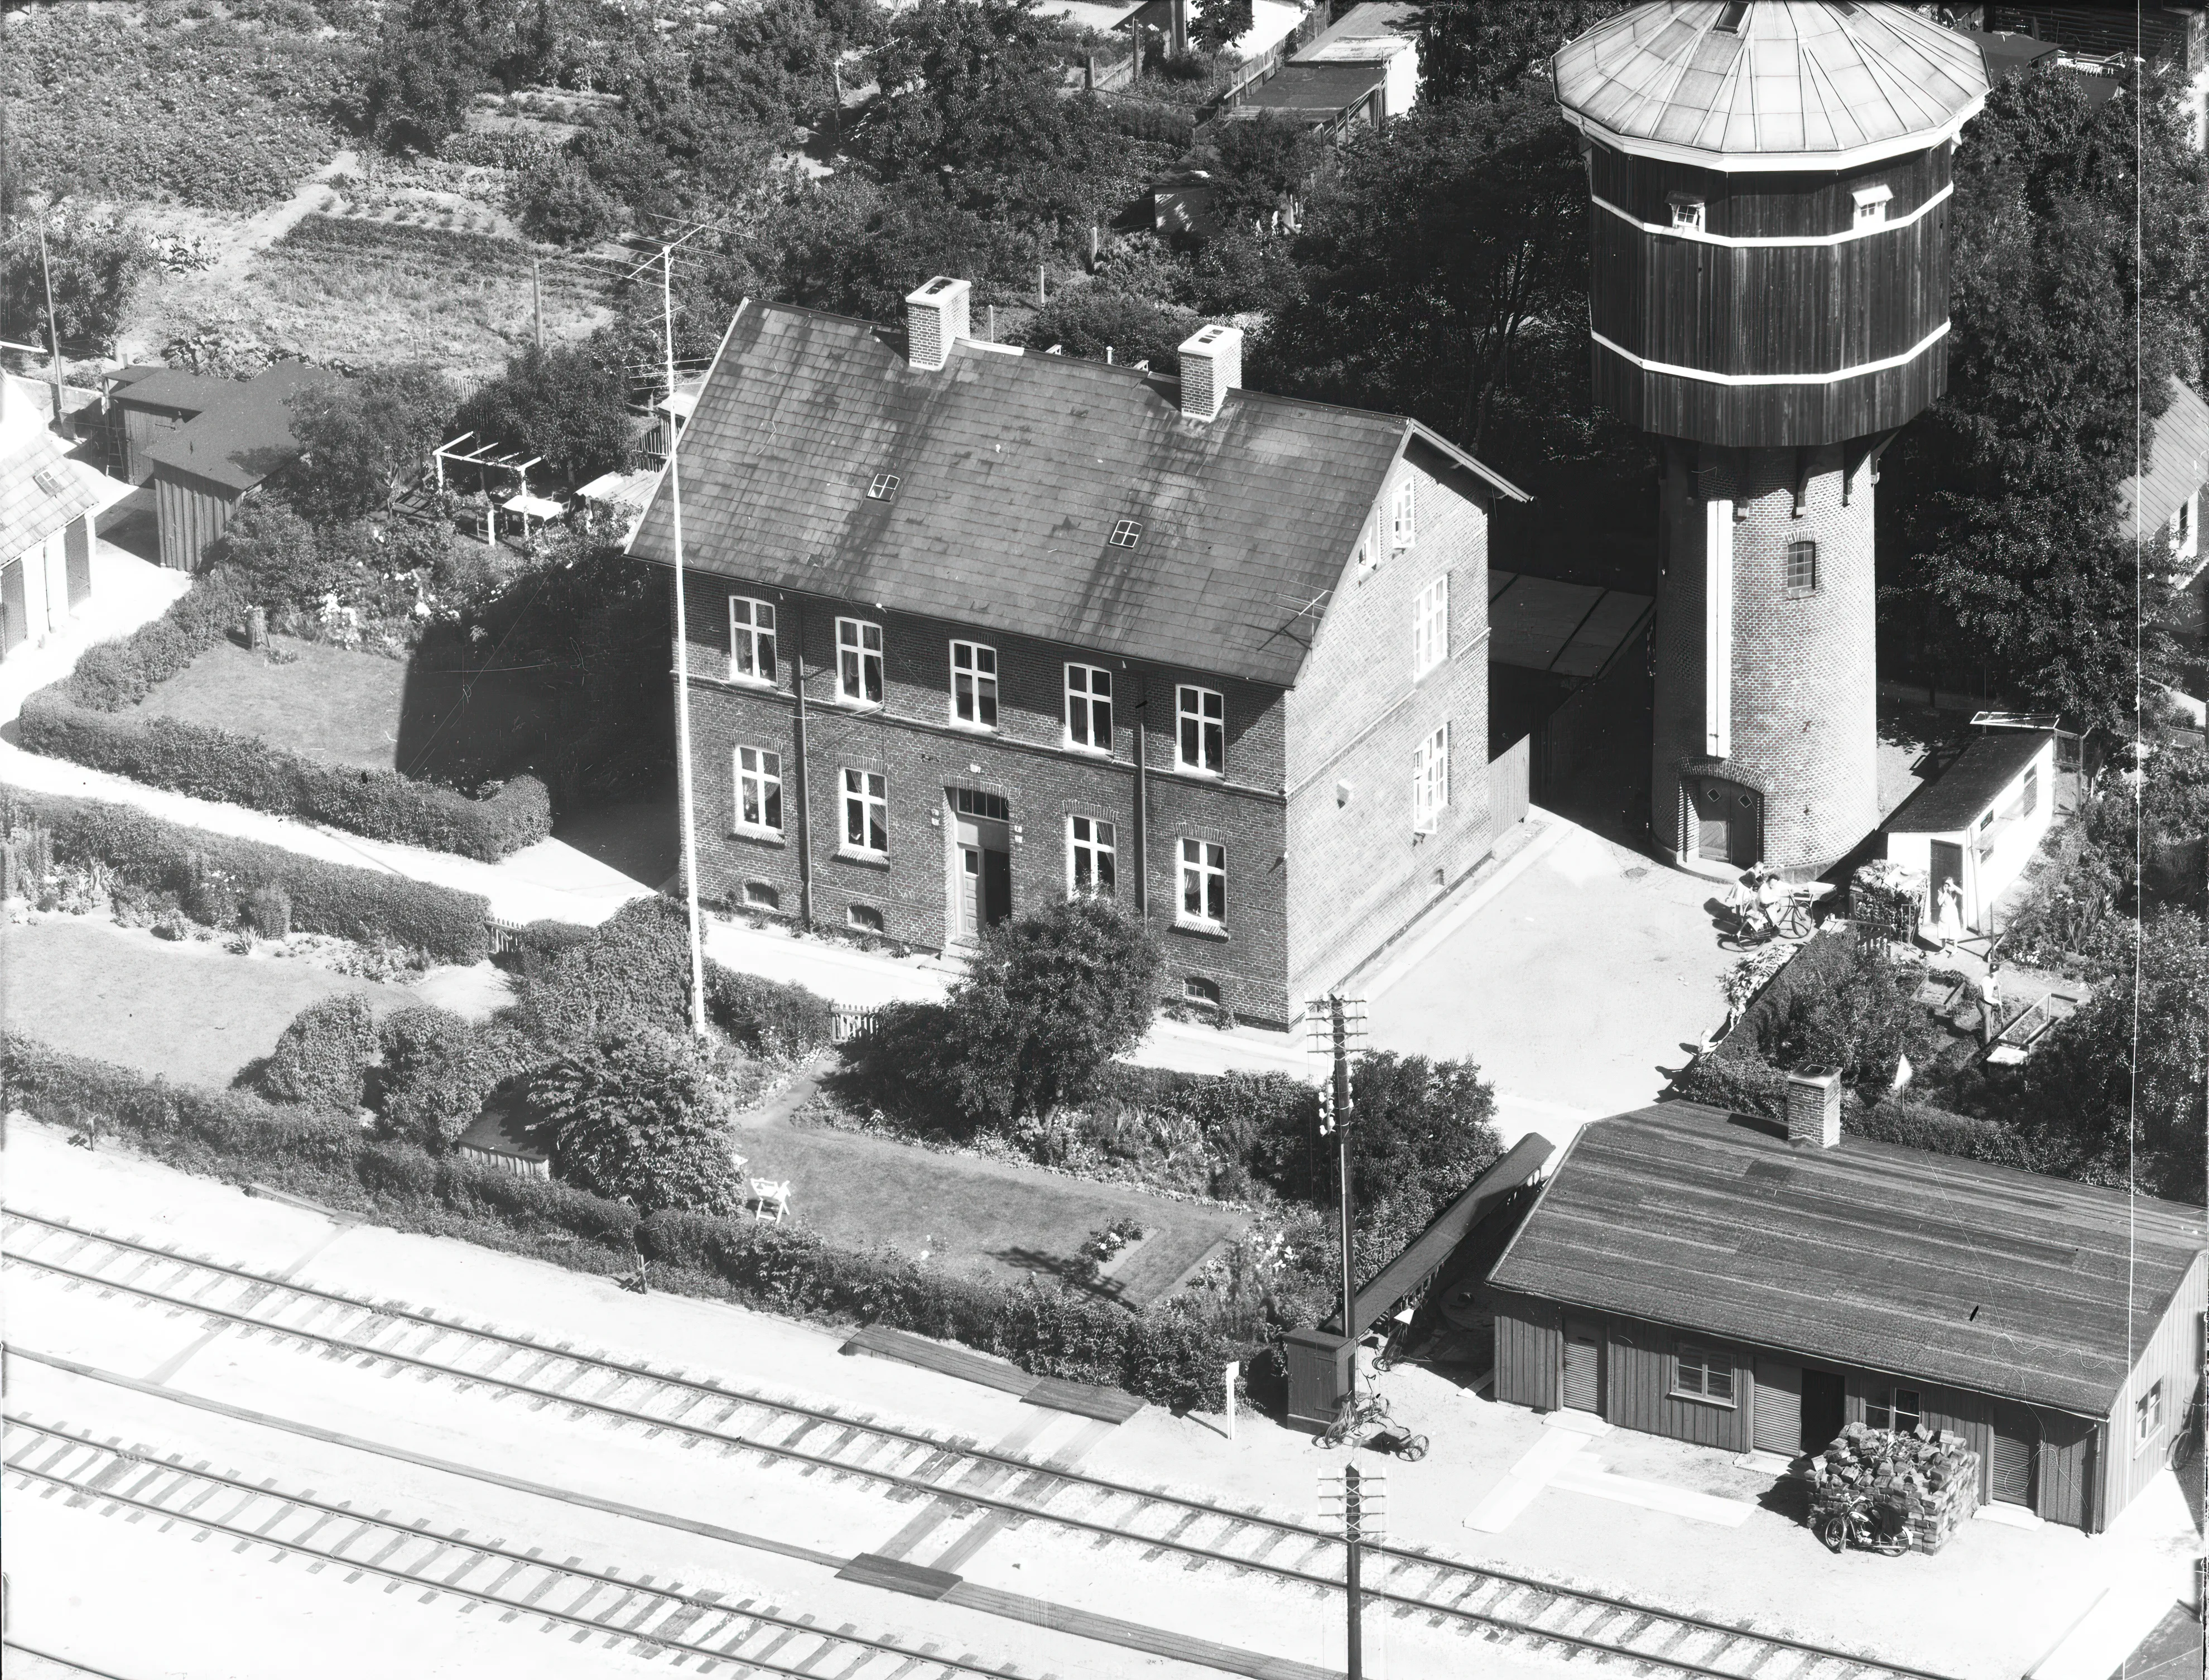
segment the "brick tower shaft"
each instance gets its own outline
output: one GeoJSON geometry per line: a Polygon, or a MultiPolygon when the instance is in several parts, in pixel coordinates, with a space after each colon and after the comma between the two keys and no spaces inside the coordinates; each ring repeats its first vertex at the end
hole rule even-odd
{"type": "Polygon", "coordinates": [[[1815,877],[1845,855],[1878,824],[1873,462],[1862,447],[1755,449],[1668,445],[1661,485],[1663,569],[1656,617],[1652,834],[1667,859],[1766,860],[1796,879],[1815,877]],[[1710,612],[1712,588],[1722,591],[1723,612],[1710,612]]]}

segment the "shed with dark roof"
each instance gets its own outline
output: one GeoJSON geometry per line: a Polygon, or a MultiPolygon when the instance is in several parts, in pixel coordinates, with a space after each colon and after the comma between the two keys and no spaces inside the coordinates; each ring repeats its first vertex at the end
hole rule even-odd
{"type": "Polygon", "coordinates": [[[1849,1422],[1955,1430],[1980,1454],[1983,1500],[2028,1506],[2045,1519],[2100,1531],[2169,1461],[2197,1390],[2206,1284],[2202,1210],[1841,1134],[1833,1147],[1791,1141],[1771,1123],[1687,1103],[1665,1103],[1590,1125],[1577,1136],[1488,1281],[1496,1303],[1498,1400],[1598,1412],[1612,1423],[1716,1447],[1793,1455],[1821,1447],[1849,1422]]]}
{"type": "Polygon", "coordinates": [[[150,399],[199,400],[202,406],[186,422],[132,447],[133,462],[143,459],[155,488],[161,563],[178,569],[196,570],[207,545],[224,530],[241,498],[299,455],[291,405],[300,392],[339,382],[342,376],[302,362],[278,362],[249,382],[200,380],[191,387],[180,382],[197,376],[157,373],[117,394],[125,409],[150,399]]]}

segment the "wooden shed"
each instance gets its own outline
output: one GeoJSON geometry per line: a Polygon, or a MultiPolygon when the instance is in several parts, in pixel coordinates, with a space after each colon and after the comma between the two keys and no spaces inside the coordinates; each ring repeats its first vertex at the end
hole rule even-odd
{"type": "Polygon", "coordinates": [[[135,485],[147,483],[153,471],[152,448],[225,399],[226,392],[238,388],[238,382],[207,376],[157,364],[127,367],[111,377],[108,406],[127,479],[135,485]]]}
{"type": "Polygon", "coordinates": [[[2200,1383],[2205,1292],[2203,1210],[1843,1135],[1831,1147],[1793,1142],[1769,1123],[1670,1102],[1588,1125],[1577,1136],[1489,1280],[1496,1310],[1496,1399],[1544,1410],[1581,1409],[1626,1427],[1737,1453],[1759,1450],[1791,1457],[1822,1446],[1850,1422],[1960,1432],[1981,1457],[1983,1501],[2026,1507],[2045,1520],[2099,1532],[2170,1462],[2200,1383]]]}
{"type": "MultiPolygon", "coordinates": [[[[195,418],[153,438],[142,450],[155,491],[161,563],[178,569],[196,570],[206,548],[226,527],[242,498],[300,453],[292,430],[291,399],[304,388],[336,382],[341,376],[300,362],[276,363],[250,382],[205,382],[220,388],[195,418]]],[[[121,392],[128,432],[131,394],[160,378],[157,375],[121,392]]],[[[131,460],[140,459],[134,443],[131,460]]]]}

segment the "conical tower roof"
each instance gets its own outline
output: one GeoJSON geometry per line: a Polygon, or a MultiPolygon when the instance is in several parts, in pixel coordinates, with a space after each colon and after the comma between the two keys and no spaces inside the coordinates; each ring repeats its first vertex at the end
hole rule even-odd
{"type": "Polygon", "coordinates": [[[1746,4],[1709,0],[1656,0],[1600,24],[1560,50],[1552,62],[1557,97],[1568,120],[1594,138],[1623,151],[1727,171],[1839,169],[1929,147],[1956,132],[1983,105],[1989,85],[1981,51],[1972,40],[1897,4],[1845,3],[1845,0],[1760,0],[1746,4]]]}

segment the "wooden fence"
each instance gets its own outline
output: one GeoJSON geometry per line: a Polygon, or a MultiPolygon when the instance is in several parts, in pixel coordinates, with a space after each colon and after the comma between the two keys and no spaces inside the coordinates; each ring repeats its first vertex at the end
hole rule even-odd
{"type": "Polygon", "coordinates": [[[879,1011],[839,1005],[831,1008],[832,1043],[840,1045],[875,1032],[879,1023],[879,1011]]]}
{"type": "Polygon", "coordinates": [[[522,924],[487,914],[484,920],[489,943],[489,954],[493,957],[517,954],[521,948],[522,924]]]}

